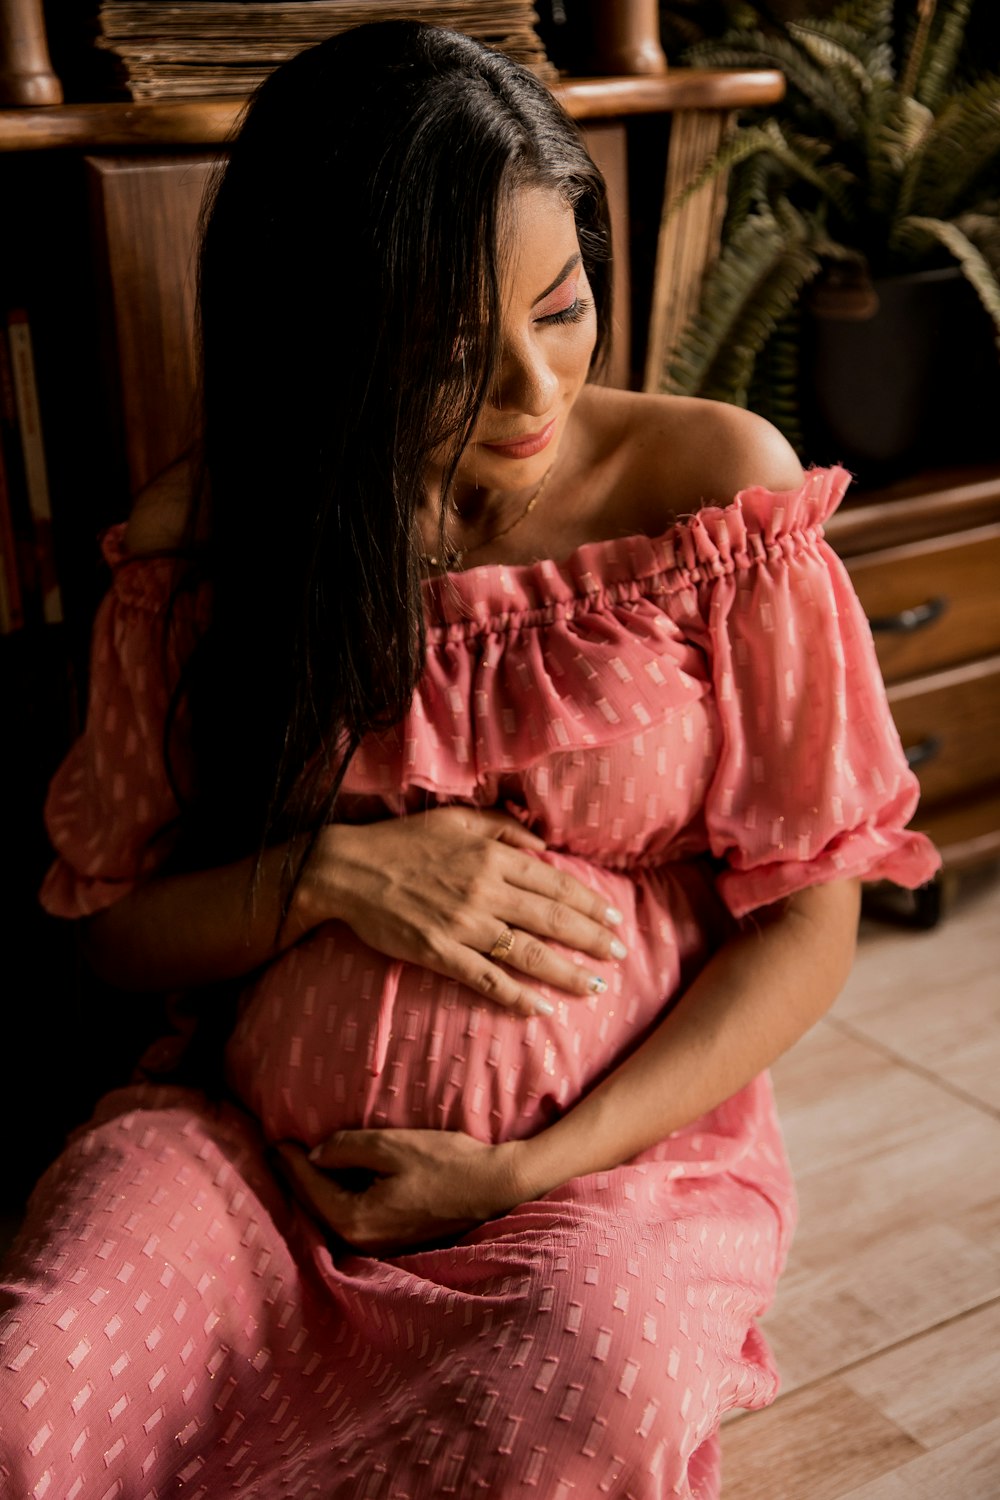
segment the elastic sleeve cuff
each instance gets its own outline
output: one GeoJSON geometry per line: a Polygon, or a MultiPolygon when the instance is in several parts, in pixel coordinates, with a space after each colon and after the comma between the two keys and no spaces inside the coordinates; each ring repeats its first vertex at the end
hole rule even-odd
{"type": "Polygon", "coordinates": [[[115,880],[85,877],[65,860],[60,858],[55,861],[46,874],[39,892],[39,903],[49,914],[59,918],[76,919],[86,918],[110,907],[132,891],[138,882],[133,879],[115,880]]]}
{"type": "Polygon", "coordinates": [[[810,860],[777,862],[745,870],[728,867],[718,877],[717,888],[731,914],[738,919],[810,886],[859,877],[865,881],[888,880],[911,890],[931,879],[941,865],[940,855],[926,836],[913,830],[890,831],[868,826],[844,833],[810,860]]]}

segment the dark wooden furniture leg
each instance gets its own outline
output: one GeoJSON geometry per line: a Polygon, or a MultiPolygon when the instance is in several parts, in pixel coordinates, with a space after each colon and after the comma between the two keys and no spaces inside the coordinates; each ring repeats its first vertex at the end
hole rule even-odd
{"type": "Polygon", "coordinates": [[[63,87],[51,67],[41,0],[0,0],[0,106],[31,106],[60,104],[63,100],[63,87]]]}

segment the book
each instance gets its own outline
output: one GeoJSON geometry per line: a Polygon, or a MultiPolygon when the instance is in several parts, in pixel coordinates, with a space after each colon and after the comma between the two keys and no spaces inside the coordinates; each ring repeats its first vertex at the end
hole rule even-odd
{"type": "Polygon", "coordinates": [[[9,310],[7,316],[7,334],[30,520],[35,553],[43,619],[48,623],[59,623],[63,618],[62,598],[55,565],[50,498],[31,336],[27,314],[23,308],[16,307],[9,310]]]}
{"type": "Polygon", "coordinates": [[[9,634],[23,626],[24,618],[15,530],[14,531],[10,484],[2,444],[0,444],[0,634],[9,634]]]}
{"type": "Polygon", "coordinates": [[[114,56],[119,89],[132,99],[245,96],[278,64],[304,48],[360,23],[378,19],[419,19],[461,31],[500,48],[548,82],[558,77],[535,27],[538,15],[529,0],[355,0],[243,0],[183,0],[100,0],[92,45],[114,56]]]}
{"type": "Polygon", "coordinates": [[[0,452],[3,468],[4,509],[9,525],[9,544],[3,543],[4,567],[9,605],[13,619],[12,599],[15,593],[20,600],[22,621],[41,616],[37,565],[28,504],[17,407],[5,320],[0,313],[0,452]]]}

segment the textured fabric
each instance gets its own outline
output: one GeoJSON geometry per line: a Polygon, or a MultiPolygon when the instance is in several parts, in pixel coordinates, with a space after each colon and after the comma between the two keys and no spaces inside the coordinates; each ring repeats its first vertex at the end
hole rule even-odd
{"type": "MultiPolygon", "coordinates": [[[[440,1495],[713,1499],[719,1493],[718,1422],[727,1409],[772,1401],[778,1377],[756,1321],[771,1300],[794,1223],[794,1197],[766,1073],[715,1110],[616,1170],[577,1179],[446,1247],[379,1261],[334,1249],[280,1191],[266,1165],[266,1142],[290,1136],[311,1145],[341,1126],[412,1125],[464,1130],[486,1141],[527,1137],[560,1115],[655,1025],[744,914],[811,883],[860,874],[919,884],[938,864],[926,840],[904,830],[918,793],[889,716],[866,622],[820,527],[848,483],[843,471],[813,471],[797,492],[751,491],[674,526],[663,536],[586,544],[562,562],[480,567],[426,584],[429,636],[426,670],[406,721],[364,744],[349,770],[341,815],[361,822],[446,801],[503,807],[545,837],[545,860],[578,876],[623,911],[627,960],[607,967],[605,996],[557,1002],[553,1018],[513,1018],[432,973],[382,958],[340,923],[321,926],[248,986],[225,1059],[236,1104],[215,1107],[191,1091],[145,1085],[114,1094],[41,1183],[9,1271],[0,1345],[6,1381],[0,1407],[0,1454],[13,1495],[77,1500],[225,1494],[428,1500],[440,1495]]],[[[59,857],[43,888],[48,909],[72,917],[112,903],[166,858],[175,803],[161,763],[167,684],[159,642],[172,564],[126,558],[120,530],[105,543],[116,578],[95,627],[92,703],[86,733],[54,781],[47,816],[59,857]]],[[[188,597],[189,624],[208,606],[188,597]]]]}

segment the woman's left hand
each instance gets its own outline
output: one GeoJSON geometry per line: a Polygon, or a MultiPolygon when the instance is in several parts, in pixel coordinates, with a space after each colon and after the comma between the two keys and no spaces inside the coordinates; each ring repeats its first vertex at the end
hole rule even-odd
{"type": "Polygon", "coordinates": [[[461,1132],[398,1128],[337,1131],[311,1153],[297,1143],[283,1142],[276,1147],[299,1202],[318,1220],[357,1250],[377,1255],[455,1237],[508,1210],[519,1201],[513,1165],[516,1143],[492,1147],[461,1132]],[[343,1184],[359,1173],[365,1181],[356,1189],[343,1184]]]}

